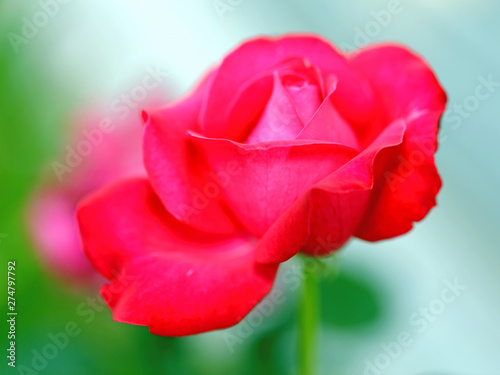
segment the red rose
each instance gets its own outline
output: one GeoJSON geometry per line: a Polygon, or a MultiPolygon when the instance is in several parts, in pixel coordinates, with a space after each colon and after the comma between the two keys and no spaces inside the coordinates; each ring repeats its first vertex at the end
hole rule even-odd
{"type": "Polygon", "coordinates": [[[270,289],[279,264],[301,251],[311,255],[324,255],[337,249],[353,236],[372,241],[389,238],[405,233],[433,207],[441,182],[434,163],[439,119],[445,107],[446,97],[433,73],[422,59],[402,47],[394,46],[371,47],[353,55],[343,56],[330,44],[314,36],[291,36],[277,39],[256,39],[245,43],[227,56],[194,91],[175,104],[145,111],[144,160],[149,178],[120,182],[99,192],[82,203],[78,214],[86,251],[94,266],[112,282],[103,288],[103,295],[118,321],[149,326],[152,333],[164,335],[186,335],[230,326],[241,320],[270,289]]]}

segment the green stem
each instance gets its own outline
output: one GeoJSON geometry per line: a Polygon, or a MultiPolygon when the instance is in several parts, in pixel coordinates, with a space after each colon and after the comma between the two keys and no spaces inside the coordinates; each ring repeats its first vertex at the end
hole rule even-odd
{"type": "Polygon", "coordinates": [[[299,375],[315,375],[316,353],[316,342],[319,319],[319,305],[320,301],[319,294],[319,280],[316,267],[311,267],[306,260],[304,263],[304,282],[300,304],[300,310],[299,351],[299,375]]]}

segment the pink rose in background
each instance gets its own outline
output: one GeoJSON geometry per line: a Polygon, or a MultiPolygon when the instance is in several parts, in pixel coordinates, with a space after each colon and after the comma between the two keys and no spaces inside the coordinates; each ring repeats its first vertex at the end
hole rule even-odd
{"type": "MultiPolygon", "coordinates": [[[[93,114],[80,116],[73,124],[77,124],[74,133],[66,143],[60,157],[51,163],[44,177],[44,181],[34,195],[29,210],[29,227],[41,260],[52,271],[62,277],[77,280],[88,280],[99,276],[93,270],[82,249],[75,213],[76,203],[88,193],[117,178],[129,176],[145,176],[142,160],[142,137],[143,129],[140,113],[141,105],[129,110],[128,116],[122,119],[93,114]]],[[[146,104],[153,105],[166,100],[159,95],[157,100],[148,99],[146,104]]]]}

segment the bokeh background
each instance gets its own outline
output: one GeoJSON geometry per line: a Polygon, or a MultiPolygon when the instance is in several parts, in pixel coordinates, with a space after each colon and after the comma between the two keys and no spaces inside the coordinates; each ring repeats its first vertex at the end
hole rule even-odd
{"type": "MultiPolygon", "coordinates": [[[[230,330],[183,338],[166,338],[150,335],[146,328],[112,322],[109,311],[98,306],[88,313],[88,298],[96,298],[100,280],[81,264],[73,274],[63,267],[71,260],[60,259],[44,247],[36,228],[62,246],[58,232],[65,224],[55,224],[42,214],[33,222],[33,203],[40,190],[65,191],[54,177],[53,163],[64,159],[66,146],[75,147],[84,122],[95,124],[110,114],[117,115],[116,100],[139,85],[150,69],[161,69],[161,84],[144,99],[130,104],[126,122],[140,127],[139,108],[152,100],[170,101],[189,89],[207,69],[243,40],[258,35],[279,35],[291,32],[313,32],[328,38],[346,52],[368,43],[385,41],[402,42],[427,58],[449,95],[448,111],[443,119],[437,161],[444,183],[436,209],[408,235],[375,244],[352,240],[339,254],[338,278],[326,277],[320,286],[323,300],[319,353],[320,374],[342,374],[497,375],[500,367],[500,254],[498,240],[500,133],[500,3],[495,0],[392,0],[388,1],[224,0],[175,1],[167,0],[96,0],[24,1],[0,1],[0,238],[1,312],[7,311],[6,261],[16,260],[16,356],[16,370],[8,368],[5,354],[8,347],[6,315],[1,318],[2,373],[57,374],[296,374],[296,310],[298,291],[294,283],[278,282],[287,297],[263,323],[245,321],[230,330]],[[74,321],[79,332],[55,353],[43,354],[52,337],[74,321]],[[453,303],[437,303],[449,283],[463,286],[453,303]],[[400,350],[393,344],[407,331],[411,343],[400,350]],[[228,343],[228,337],[239,337],[243,340],[228,343]],[[25,24],[37,21],[36,31],[25,24]],[[19,371],[22,364],[34,372],[19,371]]],[[[66,175],[77,191],[85,179],[86,165],[84,161],[66,175]]],[[[292,261],[282,267],[281,280],[298,265],[292,261]]],[[[131,136],[131,150],[141,138],[131,136]]]]}

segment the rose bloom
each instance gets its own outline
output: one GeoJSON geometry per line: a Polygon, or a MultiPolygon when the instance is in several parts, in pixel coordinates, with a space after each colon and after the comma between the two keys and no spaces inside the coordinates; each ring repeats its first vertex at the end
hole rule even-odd
{"type": "Polygon", "coordinates": [[[203,79],[196,89],[174,104],[146,110],[143,114],[145,125],[143,153],[147,177],[120,181],[95,193],[80,204],[78,214],[85,249],[95,268],[110,281],[101,291],[116,321],[149,326],[151,333],[173,336],[193,334],[237,324],[270,290],[279,265],[299,252],[314,256],[330,255],[353,236],[373,242],[407,233],[434,205],[441,182],[434,163],[439,119],[445,107],[446,96],[428,65],[419,57],[402,46],[386,45],[370,47],[353,54],[343,55],[327,42],[315,36],[287,36],[279,39],[258,38],[244,43],[231,53],[203,79]]]}

